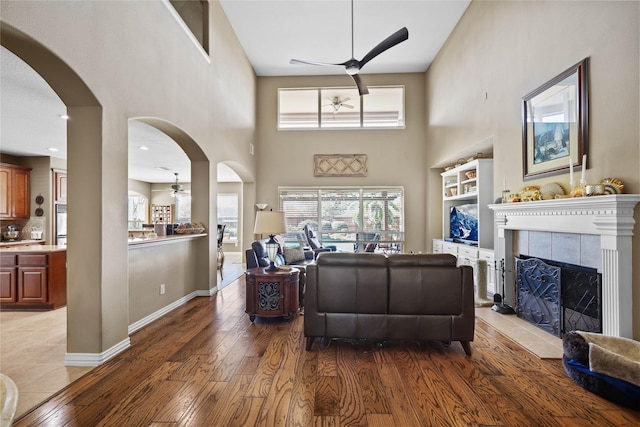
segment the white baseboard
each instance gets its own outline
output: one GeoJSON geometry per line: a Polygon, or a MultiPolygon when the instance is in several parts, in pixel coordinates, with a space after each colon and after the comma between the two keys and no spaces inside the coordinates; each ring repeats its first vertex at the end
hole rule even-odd
{"type": "Polygon", "coordinates": [[[208,291],[195,291],[179,299],[144,318],[130,325],[129,326],[128,331],[129,335],[137,331],[143,327],[149,324],[165,315],[176,308],[184,304],[194,298],[198,296],[210,296],[208,291]],[[204,293],[201,295],[199,293],[204,293]]]}
{"type": "MultiPolygon", "coordinates": [[[[65,366],[98,366],[122,351],[130,347],[130,338],[129,337],[114,346],[101,353],[65,353],[65,366]]],[[[197,290],[181,298],[132,324],[128,328],[128,334],[130,335],[165,315],[194,298],[202,296],[207,297],[214,295],[217,291],[219,287],[215,286],[207,290],[197,290]]]]}
{"type": "Polygon", "coordinates": [[[130,347],[130,339],[128,336],[127,338],[109,349],[101,353],[65,353],[65,366],[90,366],[88,367],[99,366],[109,359],[122,351],[130,347]]]}

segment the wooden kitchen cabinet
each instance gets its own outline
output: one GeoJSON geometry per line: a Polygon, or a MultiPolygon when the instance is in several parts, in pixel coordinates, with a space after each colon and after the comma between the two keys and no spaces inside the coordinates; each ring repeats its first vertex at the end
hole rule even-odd
{"type": "Polygon", "coordinates": [[[24,219],[30,217],[30,173],[31,169],[25,168],[19,166],[1,163],[0,168],[0,219],[24,219]]]}
{"type": "Polygon", "coordinates": [[[55,185],[54,200],[56,202],[63,202],[63,203],[67,201],[67,175],[65,171],[57,170],[53,170],[54,174],[54,187],[55,185]]]}
{"type": "Polygon", "coordinates": [[[66,251],[51,252],[5,253],[0,254],[0,307],[4,309],[54,309],[66,305],[66,251]]]}
{"type": "Polygon", "coordinates": [[[0,303],[13,303],[17,302],[17,273],[15,255],[4,255],[0,257],[0,303]]]}

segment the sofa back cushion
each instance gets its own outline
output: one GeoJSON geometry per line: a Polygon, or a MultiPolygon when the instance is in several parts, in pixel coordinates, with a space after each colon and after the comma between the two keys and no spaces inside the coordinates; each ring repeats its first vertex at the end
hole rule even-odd
{"type": "Polygon", "coordinates": [[[388,256],[389,272],[389,314],[432,315],[458,315],[463,311],[463,305],[462,270],[456,266],[456,259],[453,255],[445,254],[396,254],[388,256]]]}
{"type": "Polygon", "coordinates": [[[300,261],[304,261],[306,257],[303,248],[299,246],[292,247],[284,247],[284,255],[285,263],[288,264],[294,263],[300,261]]]}
{"type": "Polygon", "coordinates": [[[327,313],[385,314],[387,310],[388,301],[387,294],[387,258],[381,254],[359,253],[361,254],[325,252],[318,254],[317,262],[317,283],[322,285],[317,288],[317,311],[327,313]]]}
{"type": "MultiPolygon", "coordinates": [[[[259,240],[253,241],[251,245],[258,263],[258,266],[262,267],[266,267],[270,265],[270,262],[268,258],[266,247],[266,243],[268,239],[259,240]]],[[[280,265],[285,263],[282,254],[278,253],[276,256],[276,264],[280,265]]]]}

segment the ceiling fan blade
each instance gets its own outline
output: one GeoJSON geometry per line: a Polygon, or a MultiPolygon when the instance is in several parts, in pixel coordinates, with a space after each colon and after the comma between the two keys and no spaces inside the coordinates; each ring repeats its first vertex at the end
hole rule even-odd
{"type": "Polygon", "coordinates": [[[347,107],[345,108],[353,109],[354,107],[353,105],[345,104],[341,104],[342,107],[347,107]]]}
{"type": "Polygon", "coordinates": [[[290,59],[290,64],[314,65],[319,66],[333,66],[344,65],[342,64],[326,63],[313,61],[301,60],[295,59],[290,59]]]}
{"type": "Polygon", "coordinates": [[[392,47],[408,39],[408,31],[406,27],[404,27],[399,30],[385,39],[365,55],[361,61],[359,61],[359,68],[362,69],[362,67],[372,59],[392,47]]]}
{"type": "Polygon", "coordinates": [[[360,96],[365,95],[369,93],[368,89],[358,74],[355,74],[351,75],[352,78],[356,84],[357,85],[360,96]]]}
{"type": "Polygon", "coordinates": [[[339,100],[341,101],[339,102],[343,103],[347,102],[352,99],[350,97],[346,97],[339,100]]]}

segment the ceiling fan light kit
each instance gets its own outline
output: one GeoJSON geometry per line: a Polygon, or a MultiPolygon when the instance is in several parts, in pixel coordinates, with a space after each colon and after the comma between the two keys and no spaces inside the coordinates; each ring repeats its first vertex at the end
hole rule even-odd
{"type": "Polygon", "coordinates": [[[351,0],[351,59],[341,63],[327,63],[294,59],[290,59],[290,64],[297,64],[321,66],[344,66],[347,74],[351,76],[358,88],[360,96],[368,94],[368,89],[360,77],[359,72],[366,64],[377,56],[394,46],[408,39],[408,29],[404,27],[392,34],[372,49],[359,61],[355,59],[354,48],[353,0],[351,0]]]}
{"type": "Polygon", "coordinates": [[[184,191],[183,186],[179,183],[178,174],[179,176],[178,172],[174,173],[175,177],[175,183],[170,185],[169,189],[153,190],[151,191],[170,191],[170,197],[175,198],[179,196],[181,194],[187,194],[191,192],[187,191],[184,191]]]}

